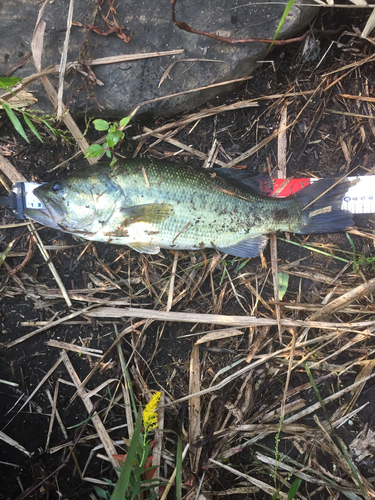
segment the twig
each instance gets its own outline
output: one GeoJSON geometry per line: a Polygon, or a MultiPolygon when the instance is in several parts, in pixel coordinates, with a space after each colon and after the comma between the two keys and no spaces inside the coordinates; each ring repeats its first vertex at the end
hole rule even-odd
{"type": "Polygon", "coordinates": [[[319,318],[325,317],[330,314],[333,314],[349,304],[361,298],[365,295],[374,291],[375,289],[375,277],[367,282],[353,289],[329,303],[318,311],[311,315],[308,319],[308,321],[313,321],[319,318]]]}
{"type": "Polygon", "coordinates": [[[223,42],[231,44],[244,43],[267,43],[277,45],[283,45],[302,41],[309,35],[310,31],[308,31],[301,36],[296,38],[285,40],[278,40],[257,38],[235,39],[230,38],[198,30],[190,27],[187,23],[183,22],[177,21],[175,15],[175,4],[177,0],[171,0],[172,12],[172,22],[180,29],[192,33],[205,36],[223,42]]]}
{"type": "MultiPolygon", "coordinates": [[[[147,133],[154,137],[156,137],[177,147],[184,150],[197,157],[204,160],[207,160],[207,155],[196,149],[186,145],[177,140],[164,135],[159,133],[157,133],[147,127],[144,127],[143,130],[147,133]]],[[[224,167],[225,163],[219,160],[215,160],[215,163],[219,165],[224,167]]]]}
{"type": "Polygon", "coordinates": [[[59,85],[57,97],[58,104],[57,111],[57,118],[60,119],[63,113],[62,101],[63,97],[64,79],[66,64],[67,60],[67,56],[69,45],[70,34],[73,14],[74,0],[70,0],[68,13],[67,20],[67,26],[64,44],[61,56],[59,71],[59,85]]]}
{"type": "MultiPolygon", "coordinates": [[[[202,396],[221,389],[232,381],[246,373],[251,370],[267,362],[273,358],[290,352],[291,347],[287,347],[278,351],[265,355],[249,364],[235,373],[228,376],[219,383],[208,388],[202,390],[195,394],[190,394],[172,402],[166,404],[166,406],[175,405],[187,400],[198,395],[202,396]]],[[[313,339],[296,344],[296,348],[300,348],[308,346],[312,344],[315,345],[321,340],[329,338],[334,340],[338,334],[334,333],[329,334],[325,333],[322,337],[313,339]]]]}
{"type": "MultiPolygon", "coordinates": [[[[197,473],[199,466],[199,462],[201,454],[202,448],[196,445],[198,439],[201,433],[201,405],[200,396],[195,396],[189,399],[189,441],[191,453],[190,457],[191,469],[193,473],[197,473]]],[[[199,350],[199,346],[194,345],[192,349],[190,360],[189,381],[189,394],[196,394],[199,392],[200,384],[200,369],[199,350]]]]}
{"type": "MultiPolygon", "coordinates": [[[[61,359],[58,359],[54,364],[48,371],[44,376],[42,379],[23,404],[13,416],[10,420],[9,419],[4,427],[5,429],[32,399],[37,392],[44,383],[56,369],[59,365],[61,363],[61,359]]],[[[11,408],[13,409],[17,403],[11,408]]]]}
{"type": "Polygon", "coordinates": [[[101,358],[103,353],[102,349],[95,349],[77,345],[70,343],[60,341],[53,339],[49,339],[46,343],[48,346],[71,351],[79,353],[101,358]]]}
{"type": "Polygon", "coordinates": [[[171,276],[169,286],[169,290],[167,304],[166,310],[167,312],[171,309],[173,301],[174,286],[178,260],[179,253],[177,249],[174,254],[174,259],[173,263],[171,276]]]}
{"type": "Polygon", "coordinates": [[[117,461],[114,457],[116,454],[116,450],[111,439],[108,434],[101,419],[95,411],[93,414],[94,407],[86,390],[82,386],[81,382],[68,357],[65,351],[61,351],[61,357],[70,376],[85,407],[90,416],[92,413],[91,421],[95,427],[101,441],[109,459],[117,475],[120,474],[118,469],[119,465],[117,461]]]}
{"type": "Polygon", "coordinates": [[[46,250],[45,250],[43,242],[33,222],[30,220],[29,226],[33,236],[34,236],[39,249],[43,257],[47,263],[54,278],[69,308],[72,304],[66,289],[57,271],[55,266],[51,260],[50,256],[46,250]]]}
{"type": "MultiPolygon", "coordinates": [[[[37,22],[34,31],[31,44],[34,62],[36,68],[39,73],[41,70],[41,60],[43,49],[43,40],[46,24],[41,18],[46,7],[49,2],[50,1],[46,0],[40,9],[37,22]]],[[[81,150],[85,152],[89,145],[76,123],[68,111],[62,118],[66,126],[78,144],[81,150]]],[[[42,83],[45,88],[47,95],[56,109],[58,106],[58,96],[53,86],[47,76],[41,76],[42,83]]],[[[97,159],[93,158],[88,158],[89,163],[92,164],[96,163],[97,159]]]]}
{"type": "Polygon", "coordinates": [[[232,473],[237,476],[245,479],[256,486],[268,494],[272,496],[276,494],[278,495],[278,498],[289,499],[287,494],[277,490],[273,487],[264,482],[257,479],[241,472],[223,463],[210,458],[208,461],[232,473]]]}
{"type": "MultiPolygon", "coordinates": [[[[130,118],[133,118],[142,106],[161,101],[167,99],[191,93],[198,92],[225,85],[229,85],[232,84],[246,81],[253,78],[252,76],[247,76],[249,77],[244,77],[228,81],[222,82],[184,91],[148,100],[138,104],[133,110],[130,114],[130,118]]],[[[173,125],[168,128],[174,128],[174,123],[173,125]]],[[[256,106],[258,104],[253,104],[256,106]]]]}
{"type": "Polygon", "coordinates": [[[92,305],[87,307],[66,316],[55,321],[50,321],[45,325],[30,333],[18,338],[15,340],[4,345],[3,347],[8,348],[12,347],[34,336],[39,333],[64,322],[87,312],[92,309],[96,305],[92,305]]]}
{"type": "MultiPolygon", "coordinates": [[[[167,486],[166,484],[165,490],[160,500],[166,500],[169,492],[174,482],[175,481],[177,468],[175,467],[171,476],[169,480],[167,486]]],[[[189,442],[185,447],[182,454],[182,461],[184,460],[186,456],[189,449],[189,442]]]]}
{"type": "MultiPolygon", "coordinates": [[[[252,316],[235,316],[208,314],[178,312],[172,311],[161,311],[131,308],[127,309],[120,308],[102,307],[84,314],[89,317],[119,318],[123,317],[153,319],[159,321],[174,321],[190,323],[198,323],[228,326],[248,327],[253,326],[270,326],[277,325],[277,320],[270,318],[259,318],[252,316]]],[[[334,322],[325,322],[305,320],[281,319],[280,325],[287,328],[294,327],[301,327],[320,328],[345,331],[361,328],[366,328],[375,325],[375,321],[350,322],[346,323],[334,322]]]]}
{"type": "MultiPolygon", "coordinates": [[[[199,113],[194,113],[172,123],[168,123],[155,129],[140,135],[134,136],[131,139],[136,140],[144,139],[152,135],[160,134],[174,128],[181,127],[185,126],[197,120],[228,111],[250,107],[257,107],[258,103],[256,99],[249,99],[251,100],[239,101],[229,105],[223,105],[212,108],[207,108],[198,112],[199,113]]],[[[222,82],[228,84],[232,82],[222,82]]],[[[194,89],[197,90],[203,90],[201,89],[194,89]]],[[[179,95],[178,93],[173,95],[179,95]]]]}

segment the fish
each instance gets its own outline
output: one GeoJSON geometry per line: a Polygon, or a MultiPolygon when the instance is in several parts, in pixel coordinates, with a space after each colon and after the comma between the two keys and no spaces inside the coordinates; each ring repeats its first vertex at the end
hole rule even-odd
{"type": "Polygon", "coordinates": [[[113,167],[104,162],[88,166],[60,180],[42,184],[33,191],[44,207],[40,209],[28,209],[23,212],[26,216],[42,224],[89,240],[127,246],[141,253],[156,254],[162,249],[187,250],[214,249],[236,257],[249,258],[258,256],[264,249],[268,240],[268,234],[280,231],[302,234],[338,232],[353,226],[352,213],[341,209],[342,199],[351,184],[348,180],[333,178],[322,179],[288,197],[279,199],[264,195],[266,183],[241,171],[233,169],[201,169],[149,159],[128,159],[117,162],[113,167]]]}

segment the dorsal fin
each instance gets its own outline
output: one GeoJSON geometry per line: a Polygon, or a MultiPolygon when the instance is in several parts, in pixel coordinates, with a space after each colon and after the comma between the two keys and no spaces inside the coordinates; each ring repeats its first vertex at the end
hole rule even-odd
{"type": "Polygon", "coordinates": [[[224,168],[213,168],[212,171],[219,177],[229,182],[232,186],[249,191],[255,194],[265,196],[269,196],[273,190],[273,182],[266,174],[258,174],[254,175],[246,171],[233,168],[228,169],[224,168]]]}

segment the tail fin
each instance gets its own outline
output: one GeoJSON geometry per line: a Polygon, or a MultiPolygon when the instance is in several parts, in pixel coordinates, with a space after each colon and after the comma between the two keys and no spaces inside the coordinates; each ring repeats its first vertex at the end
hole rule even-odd
{"type": "Polygon", "coordinates": [[[341,181],[337,178],[328,178],[322,179],[301,190],[294,195],[303,206],[303,214],[301,230],[297,233],[302,234],[337,232],[343,231],[354,224],[351,212],[341,210],[342,200],[349,187],[359,181],[352,181],[345,180],[341,181]]]}

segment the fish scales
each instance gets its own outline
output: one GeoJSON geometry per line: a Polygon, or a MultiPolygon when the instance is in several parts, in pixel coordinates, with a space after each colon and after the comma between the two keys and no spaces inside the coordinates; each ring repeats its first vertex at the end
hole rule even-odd
{"type": "MultiPolygon", "coordinates": [[[[162,244],[177,248],[189,247],[210,246],[212,241],[218,246],[237,242],[250,234],[260,234],[275,230],[275,224],[269,214],[274,210],[279,210],[280,201],[269,198],[265,200],[261,197],[251,194],[247,191],[232,188],[233,195],[220,190],[228,191],[228,184],[218,176],[214,177],[204,171],[200,172],[186,167],[180,169],[165,163],[165,166],[151,165],[144,167],[150,187],[147,187],[143,172],[139,168],[126,165],[126,175],[122,171],[111,178],[123,189],[126,202],[131,206],[158,203],[167,203],[173,205],[173,214],[164,221],[153,225],[159,232],[158,239],[162,244]],[[268,207],[263,207],[264,201],[268,203],[268,207]]],[[[283,205],[290,205],[290,201],[283,201],[283,205]]]]}
{"type": "Polygon", "coordinates": [[[314,198],[335,182],[331,179],[321,181],[288,198],[279,199],[261,195],[248,177],[241,179],[228,179],[228,172],[223,175],[218,171],[211,171],[163,162],[144,159],[133,159],[119,162],[113,167],[103,164],[87,167],[60,181],[39,186],[34,192],[46,208],[38,211],[29,211],[28,215],[35,220],[91,240],[128,245],[141,252],[156,253],[162,248],[185,249],[215,248],[240,257],[251,257],[259,254],[267,242],[266,234],[279,230],[303,233],[337,231],[352,225],[351,214],[340,209],[341,198],[348,187],[348,182],[343,182],[314,202],[314,198]]]}

